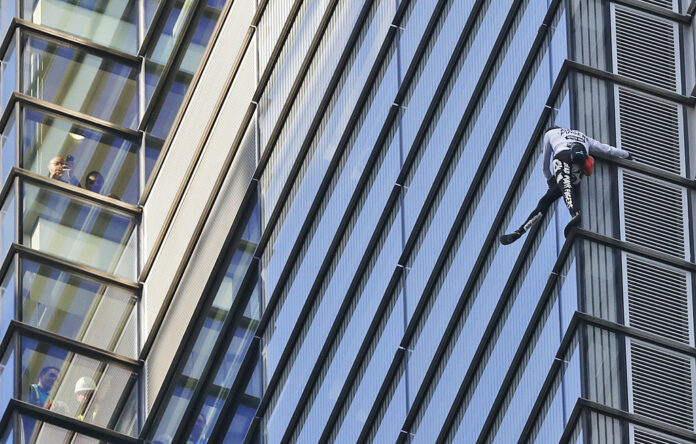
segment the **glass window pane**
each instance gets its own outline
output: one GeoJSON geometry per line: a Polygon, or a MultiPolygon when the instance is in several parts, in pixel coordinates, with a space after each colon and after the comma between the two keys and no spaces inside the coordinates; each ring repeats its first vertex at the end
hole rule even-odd
{"type": "Polygon", "coordinates": [[[105,195],[136,204],[139,198],[139,180],[138,149],[139,145],[116,135],[104,132],[40,111],[27,108],[23,113],[22,143],[23,159],[21,167],[30,171],[105,195]],[[52,165],[55,160],[63,162],[62,167],[52,165]]]}
{"type": "Polygon", "coordinates": [[[11,320],[15,318],[15,314],[16,286],[15,277],[16,255],[10,267],[9,267],[3,280],[0,289],[0,338],[3,338],[11,320]]]}
{"type": "Polygon", "coordinates": [[[0,411],[4,412],[10,399],[14,397],[14,383],[15,379],[13,374],[15,365],[15,355],[13,347],[8,347],[0,363],[0,411]]]}
{"type": "Polygon", "coordinates": [[[135,299],[133,294],[117,287],[113,287],[75,274],[29,260],[23,258],[22,263],[22,322],[105,350],[114,351],[120,343],[119,353],[131,357],[136,357],[135,325],[129,321],[133,313],[135,299]]]}
{"type": "Polygon", "coordinates": [[[177,0],[171,8],[165,12],[166,16],[166,22],[161,32],[157,37],[156,44],[148,51],[147,58],[156,62],[162,65],[166,63],[172,51],[176,41],[181,32],[184,31],[184,24],[189,14],[193,13],[194,6],[196,2],[192,0],[177,0]]]}
{"type": "Polygon", "coordinates": [[[137,88],[137,69],[121,63],[29,34],[25,34],[22,40],[23,50],[23,92],[28,95],[97,117],[114,123],[129,127],[136,127],[138,119],[137,88]]]}
{"type": "Polygon", "coordinates": [[[8,29],[12,20],[17,14],[17,0],[0,0],[0,35],[5,36],[8,29]]]}
{"type": "Polygon", "coordinates": [[[23,337],[21,346],[22,355],[21,382],[22,388],[21,399],[32,404],[103,427],[113,424],[121,412],[116,411],[117,406],[122,405],[121,398],[129,396],[130,380],[136,375],[128,369],[114,364],[94,360],[59,347],[23,337]]]}
{"type": "Polygon", "coordinates": [[[13,91],[18,90],[17,73],[18,68],[17,63],[17,54],[15,40],[13,39],[6,52],[1,63],[0,78],[1,91],[0,104],[3,110],[6,106],[8,101],[13,91]]]}
{"type": "Polygon", "coordinates": [[[54,191],[50,191],[31,184],[22,183],[23,193],[23,222],[22,245],[110,273],[116,273],[135,281],[135,267],[130,267],[126,270],[119,267],[121,262],[135,264],[135,248],[127,248],[135,223],[133,218],[93,204],[88,204],[54,191]]]}
{"type": "Polygon", "coordinates": [[[22,18],[37,24],[69,33],[96,43],[134,54],[137,50],[137,0],[110,0],[107,2],[93,1],[39,0],[25,2],[22,18]]]}
{"type": "Polygon", "coordinates": [[[0,257],[4,258],[9,250],[11,244],[16,241],[15,226],[16,213],[15,208],[15,198],[14,194],[11,190],[2,206],[0,212],[0,216],[2,219],[0,223],[0,257]]]}
{"type": "Polygon", "coordinates": [[[2,168],[0,180],[0,183],[4,184],[12,167],[16,165],[16,117],[14,111],[7,122],[2,134],[1,145],[2,143],[2,152],[1,156],[2,162],[2,168]]]}

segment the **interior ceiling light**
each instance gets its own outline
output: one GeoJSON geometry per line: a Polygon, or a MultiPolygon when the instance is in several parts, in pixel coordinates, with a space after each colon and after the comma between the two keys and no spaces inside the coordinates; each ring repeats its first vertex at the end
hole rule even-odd
{"type": "Polygon", "coordinates": [[[86,137],[82,135],[72,132],[69,133],[69,134],[71,138],[72,138],[77,141],[80,141],[84,139],[86,137]]]}

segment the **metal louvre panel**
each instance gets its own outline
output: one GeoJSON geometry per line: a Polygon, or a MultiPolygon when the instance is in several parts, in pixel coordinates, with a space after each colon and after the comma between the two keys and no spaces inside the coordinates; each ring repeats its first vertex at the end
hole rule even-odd
{"type": "Polygon", "coordinates": [[[680,131],[681,124],[680,120],[681,106],[673,103],[662,101],[652,97],[638,93],[625,87],[618,87],[618,101],[620,132],[620,147],[634,154],[638,162],[665,170],[677,174],[684,175],[680,131]],[[646,144],[647,139],[650,143],[646,144]]]}
{"type": "Polygon", "coordinates": [[[635,413],[678,427],[688,430],[694,430],[694,406],[692,377],[693,373],[693,364],[691,358],[660,350],[634,340],[629,340],[631,374],[632,406],[635,413]]]}
{"type": "Polygon", "coordinates": [[[637,427],[632,427],[632,442],[636,444],[683,444],[687,442],[682,440],[666,436],[643,428],[637,427]]]}
{"type": "Polygon", "coordinates": [[[662,7],[671,10],[673,10],[674,6],[673,4],[673,0],[642,0],[643,3],[645,3],[653,5],[658,7],[662,7]]]}
{"type": "Polygon", "coordinates": [[[630,242],[685,259],[684,190],[679,188],[655,181],[639,175],[622,170],[624,232],[626,241],[630,242]]]}
{"type": "Polygon", "coordinates": [[[651,84],[676,91],[678,84],[676,50],[675,45],[675,24],[652,17],[628,8],[615,6],[615,27],[616,67],[617,73],[651,84]]]}
{"type": "Polygon", "coordinates": [[[681,271],[674,270],[643,260],[631,255],[626,255],[628,311],[629,325],[674,340],[689,344],[691,336],[689,315],[690,311],[689,302],[690,294],[687,274],[681,271]]]}

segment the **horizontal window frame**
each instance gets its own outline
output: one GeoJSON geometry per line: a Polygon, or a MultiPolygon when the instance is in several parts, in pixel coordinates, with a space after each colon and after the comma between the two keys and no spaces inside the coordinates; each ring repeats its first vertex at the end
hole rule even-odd
{"type": "Polygon", "coordinates": [[[142,137],[142,133],[138,131],[98,118],[43,100],[35,98],[17,91],[14,91],[10,97],[7,105],[0,118],[0,132],[4,132],[9,119],[14,112],[14,105],[18,103],[22,107],[36,109],[44,113],[51,114],[79,124],[93,128],[98,131],[103,132],[110,133],[134,143],[140,145],[142,137]]]}
{"type": "Polygon", "coordinates": [[[0,202],[4,202],[15,187],[15,179],[18,179],[20,183],[27,183],[65,195],[66,193],[71,198],[85,204],[99,206],[124,216],[134,219],[135,224],[139,225],[142,214],[142,207],[127,203],[107,196],[56,180],[13,166],[11,169],[5,182],[0,190],[0,202]]]}
{"type": "Polygon", "coordinates": [[[0,344],[0,357],[4,355],[15,337],[26,337],[34,339],[44,343],[50,344],[75,353],[98,361],[116,365],[126,369],[138,375],[144,366],[144,361],[134,359],[109,351],[72,339],[34,327],[19,321],[12,319],[0,344]]]}
{"type": "Polygon", "coordinates": [[[61,45],[71,47],[78,50],[98,55],[135,68],[140,72],[140,68],[142,61],[141,57],[133,55],[111,48],[90,41],[61,31],[35,24],[26,20],[14,17],[11,22],[7,32],[0,45],[0,54],[4,55],[15,36],[15,30],[19,28],[20,32],[38,36],[43,39],[57,42],[61,45]]]}
{"type": "Polygon", "coordinates": [[[115,442],[127,444],[139,444],[142,442],[136,438],[111,430],[94,425],[87,422],[32,405],[32,404],[14,398],[9,401],[9,403],[0,421],[0,433],[3,433],[10,424],[14,414],[18,414],[28,416],[34,418],[39,421],[51,424],[66,430],[71,431],[107,442],[115,442]]]}

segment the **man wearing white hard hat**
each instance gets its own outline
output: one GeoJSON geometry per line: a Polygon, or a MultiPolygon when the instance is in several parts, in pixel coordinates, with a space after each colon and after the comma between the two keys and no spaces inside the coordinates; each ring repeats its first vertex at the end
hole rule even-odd
{"type": "MultiPolygon", "coordinates": [[[[92,398],[96,390],[96,384],[92,378],[86,376],[79,378],[75,385],[74,393],[78,403],[78,407],[77,411],[80,412],[77,416],[78,419],[83,420],[85,419],[84,414],[87,409],[92,398]]],[[[92,423],[96,415],[96,408],[92,413],[92,423]]]]}

